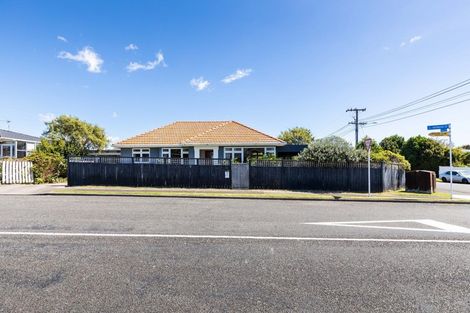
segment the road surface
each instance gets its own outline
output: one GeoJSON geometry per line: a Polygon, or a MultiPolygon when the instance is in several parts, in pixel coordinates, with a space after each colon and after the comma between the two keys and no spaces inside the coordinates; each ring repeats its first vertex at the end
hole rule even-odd
{"type": "Polygon", "coordinates": [[[339,202],[147,198],[125,197],[40,196],[0,196],[0,312],[470,312],[470,205],[445,205],[339,202]]]}
{"type": "MultiPolygon", "coordinates": [[[[453,187],[454,193],[455,195],[468,196],[470,199],[470,184],[453,183],[453,187]]],[[[439,192],[450,193],[450,183],[444,183],[438,182],[437,185],[437,191],[439,192]]]]}

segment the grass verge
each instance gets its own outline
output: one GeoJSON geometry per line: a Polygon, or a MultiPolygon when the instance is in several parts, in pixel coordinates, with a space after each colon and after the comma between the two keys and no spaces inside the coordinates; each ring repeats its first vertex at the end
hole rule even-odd
{"type": "Polygon", "coordinates": [[[367,194],[361,193],[331,193],[309,192],[301,192],[270,190],[230,190],[176,189],[141,188],[115,187],[101,187],[87,186],[85,187],[74,187],[54,190],[49,194],[64,195],[94,195],[117,196],[135,196],[158,197],[180,197],[203,198],[232,198],[255,199],[276,199],[299,200],[328,200],[361,201],[398,201],[429,202],[441,202],[470,203],[468,200],[451,200],[449,195],[444,193],[425,194],[400,191],[392,191],[373,194],[370,198],[367,194]]]}

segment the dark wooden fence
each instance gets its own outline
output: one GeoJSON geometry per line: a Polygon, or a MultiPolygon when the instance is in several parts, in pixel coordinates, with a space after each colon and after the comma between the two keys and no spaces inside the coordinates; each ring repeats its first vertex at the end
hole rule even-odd
{"type": "Polygon", "coordinates": [[[98,157],[74,157],[69,159],[68,166],[68,186],[96,185],[117,186],[148,187],[169,187],[192,188],[231,188],[231,164],[230,160],[220,159],[179,159],[155,158],[98,157]]]}
{"type": "MultiPolygon", "coordinates": [[[[179,159],[157,158],[97,157],[69,158],[68,169],[68,186],[95,185],[145,187],[215,188],[232,188],[232,174],[231,161],[224,159],[179,159]]],[[[283,160],[254,160],[249,163],[248,175],[243,176],[246,182],[239,185],[248,186],[252,189],[271,189],[337,191],[368,192],[367,164],[359,163],[321,164],[305,161],[283,160]]],[[[393,164],[371,164],[371,192],[378,192],[399,189],[405,187],[405,172],[400,166],[393,164]]]]}
{"type": "MultiPolygon", "coordinates": [[[[255,189],[275,189],[298,190],[337,191],[367,192],[368,188],[368,176],[366,163],[349,163],[321,164],[308,161],[282,160],[255,160],[250,163],[249,175],[250,179],[250,188],[255,189]]],[[[371,192],[378,192],[403,188],[405,171],[396,165],[378,164],[371,164],[371,192]]]]}

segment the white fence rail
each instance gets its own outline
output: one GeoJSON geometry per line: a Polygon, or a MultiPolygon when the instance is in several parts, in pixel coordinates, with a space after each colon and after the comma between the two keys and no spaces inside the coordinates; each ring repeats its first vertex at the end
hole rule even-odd
{"type": "Polygon", "coordinates": [[[0,161],[1,166],[1,179],[0,184],[29,184],[34,183],[34,180],[32,168],[32,162],[28,161],[4,160],[6,161],[0,161]]]}

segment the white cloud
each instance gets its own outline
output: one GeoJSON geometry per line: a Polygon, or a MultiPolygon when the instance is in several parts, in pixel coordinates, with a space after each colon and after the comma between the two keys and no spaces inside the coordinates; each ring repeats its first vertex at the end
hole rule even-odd
{"type": "Polygon", "coordinates": [[[125,48],[126,51],[133,50],[137,50],[139,49],[138,46],[132,43],[127,46],[125,48]]]}
{"type": "Polygon", "coordinates": [[[222,80],[223,83],[227,84],[231,83],[236,80],[238,80],[245,77],[250,75],[252,71],[252,69],[237,69],[236,72],[227,76],[223,79],[222,80]]]}
{"type": "Polygon", "coordinates": [[[128,64],[126,68],[128,72],[133,72],[139,70],[144,70],[144,71],[156,69],[155,68],[160,65],[164,67],[168,66],[165,64],[164,59],[163,53],[159,52],[156,55],[155,60],[151,61],[146,62],[148,63],[142,64],[136,62],[132,62],[128,64]]]}
{"type": "Polygon", "coordinates": [[[408,44],[413,44],[422,39],[422,36],[418,35],[415,36],[411,38],[407,41],[402,42],[400,45],[400,47],[403,47],[407,45],[408,44]]]}
{"type": "Polygon", "coordinates": [[[118,117],[118,113],[117,112],[113,112],[112,114],[112,118],[117,118],[118,117]]]}
{"type": "Polygon", "coordinates": [[[413,37],[409,40],[409,43],[412,44],[422,39],[422,37],[418,35],[413,37]]]}
{"type": "Polygon", "coordinates": [[[389,51],[390,49],[391,48],[387,46],[383,46],[383,50],[385,51],[389,51]]]}
{"type": "Polygon", "coordinates": [[[50,122],[55,119],[56,115],[52,113],[41,113],[37,115],[40,121],[45,123],[50,122]]]}
{"type": "Polygon", "coordinates": [[[74,55],[69,52],[63,51],[59,53],[58,58],[62,59],[66,59],[79,62],[87,65],[87,71],[94,73],[101,73],[101,67],[104,61],[93,49],[92,47],[84,47],[82,50],[78,51],[78,53],[74,55]]]}
{"type": "Polygon", "coordinates": [[[120,139],[120,137],[114,136],[107,136],[108,141],[112,144],[118,142],[120,139]]]}
{"type": "Polygon", "coordinates": [[[208,80],[204,80],[204,79],[202,76],[198,78],[194,78],[190,81],[190,85],[198,91],[201,91],[209,87],[210,83],[208,80]]]}
{"type": "Polygon", "coordinates": [[[67,43],[68,41],[65,37],[58,35],[57,38],[57,40],[59,40],[67,43]]]}

